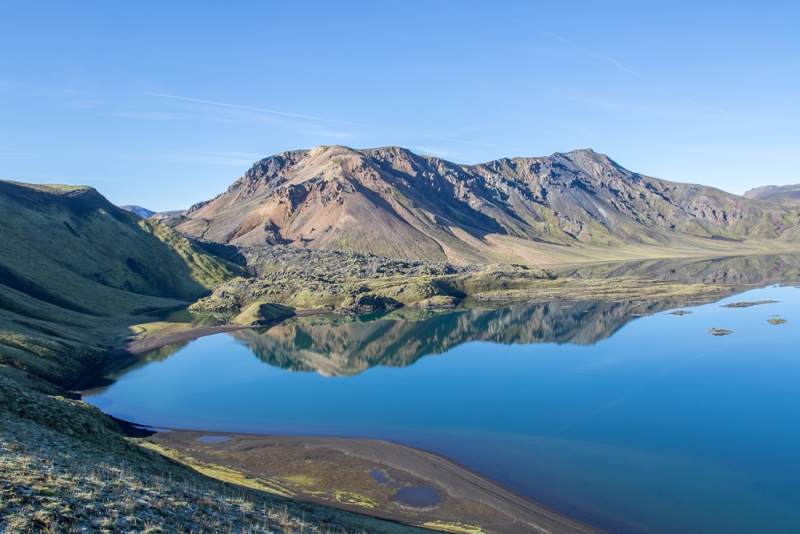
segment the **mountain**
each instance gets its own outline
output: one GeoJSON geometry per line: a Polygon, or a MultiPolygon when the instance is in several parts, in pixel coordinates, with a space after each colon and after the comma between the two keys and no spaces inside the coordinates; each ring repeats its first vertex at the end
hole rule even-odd
{"type": "Polygon", "coordinates": [[[798,210],[784,209],[700,185],[667,182],[628,171],[606,156],[587,149],[545,157],[504,159],[477,165],[461,165],[396,147],[356,150],[338,145],[283,153],[263,159],[215,199],[197,204],[168,223],[187,234],[213,242],[245,245],[286,244],[306,248],[369,252],[389,257],[440,260],[461,263],[495,261],[532,262],[538,251],[548,250],[553,254],[570,254],[568,249],[617,248],[631,245],[656,249],[683,247],[697,251],[749,240],[789,241],[782,234],[798,225],[798,210]]]}
{"type": "Polygon", "coordinates": [[[212,286],[242,273],[242,269],[205,251],[169,227],[118,208],[92,188],[48,185],[30,185],[0,180],[0,342],[0,364],[28,371],[59,384],[66,384],[106,356],[115,338],[130,335],[127,326],[135,321],[126,317],[183,304],[207,294],[212,286]]]}
{"type": "Polygon", "coordinates": [[[781,202],[800,203],[800,184],[795,185],[777,186],[765,186],[749,190],[744,194],[744,198],[783,203],[781,202]]]}
{"type": "Polygon", "coordinates": [[[176,210],[161,212],[156,212],[140,206],[132,205],[127,205],[123,206],[119,206],[119,208],[136,214],[143,218],[150,218],[161,221],[162,220],[171,218],[180,214],[185,210],[176,210]]]}
{"type": "Polygon", "coordinates": [[[150,218],[157,220],[162,220],[177,216],[183,212],[183,210],[171,210],[173,211],[158,212],[151,215],[150,214],[150,218]]]}
{"type": "Polygon", "coordinates": [[[119,208],[136,214],[143,218],[149,218],[157,214],[156,212],[140,206],[132,205],[127,205],[123,206],[119,206],[119,208]]]}

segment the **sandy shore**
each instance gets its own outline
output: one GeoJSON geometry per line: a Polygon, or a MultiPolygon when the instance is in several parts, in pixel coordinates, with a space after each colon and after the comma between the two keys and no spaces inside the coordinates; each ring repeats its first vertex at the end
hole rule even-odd
{"type": "Polygon", "coordinates": [[[179,452],[182,461],[196,466],[214,476],[214,468],[223,467],[222,473],[234,473],[296,499],[413,525],[454,532],[543,533],[598,533],[602,531],[573,519],[548,507],[519,495],[497,483],[437,454],[380,440],[319,437],[273,436],[176,430],[151,435],[147,441],[179,452]],[[403,505],[392,498],[398,488],[410,486],[431,488],[442,498],[437,504],[418,507],[403,505]],[[203,443],[196,441],[199,436],[228,436],[230,440],[219,443],[203,443]]]}

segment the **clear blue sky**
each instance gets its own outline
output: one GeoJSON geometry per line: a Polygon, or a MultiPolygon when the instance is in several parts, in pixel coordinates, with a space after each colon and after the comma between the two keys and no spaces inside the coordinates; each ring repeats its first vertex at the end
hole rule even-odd
{"type": "Polygon", "coordinates": [[[466,164],[513,156],[537,156],[591,146],[632,170],[665,179],[710,184],[738,194],[758,185],[800,183],[797,161],[800,142],[800,2],[419,2],[3,2],[0,6],[0,178],[30,182],[92,184],[116,204],[135,203],[158,210],[183,208],[221,192],[256,160],[281,151],[330,144],[364,147],[398,145],[466,164]]]}

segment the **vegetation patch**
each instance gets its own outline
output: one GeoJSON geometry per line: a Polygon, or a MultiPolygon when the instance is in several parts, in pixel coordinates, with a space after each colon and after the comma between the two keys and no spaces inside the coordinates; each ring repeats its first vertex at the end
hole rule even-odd
{"type": "Polygon", "coordinates": [[[0,532],[256,532],[327,533],[405,532],[414,529],[313,505],[302,503],[264,492],[273,490],[231,468],[210,465],[202,466],[213,479],[174,460],[180,456],[176,452],[150,443],[147,449],[124,437],[111,419],[85,403],[47,394],[37,389],[35,379],[24,385],[0,373],[0,532]]]}
{"type": "Polygon", "coordinates": [[[358,506],[368,508],[377,508],[378,504],[371,499],[363,495],[357,493],[342,491],[335,492],[335,497],[337,501],[343,504],[358,506]]]}
{"type": "Polygon", "coordinates": [[[731,331],[726,329],[713,327],[709,331],[710,334],[716,336],[724,336],[734,333],[731,331]]]}
{"type": "Polygon", "coordinates": [[[484,530],[478,526],[457,522],[434,521],[425,523],[423,526],[436,530],[458,534],[485,534],[484,530]]]}
{"type": "Polygon", "coordinates": [[[763,305],[777,303],[780,301],[768,300],[761,300],[763,301],[747,302],[738,302],[726,304],[720,307],[727,308],[745,308],[759,305],[763,305]]]}

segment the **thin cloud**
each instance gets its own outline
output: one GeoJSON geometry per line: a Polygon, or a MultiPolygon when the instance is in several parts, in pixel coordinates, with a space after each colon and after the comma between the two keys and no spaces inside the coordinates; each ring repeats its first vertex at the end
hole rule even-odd
{"type": "Polygon", "coordinates": [[[159,97],[200,103],[225,107],[259,112],[318,121],[352,126],[369,127],[368,125],[361,124],[318,117],[267,109],[232,104],[192,98],[148,92],[147,95],[159,97]]]}
{"type": "Polygon", "coordinates": [[[459,152],[447,151],[427,146],[409,145],[407,148],[418,154],[433,156],[454,161],[459,158],[463,157],[463,154],[459,152]]]}
{"type": "Polygon", "coordinates": [[[205,115],[186,113],[145,112],[126,111],[112,111],[101,114],[104,116],[149,120],[165,121],[180,120],[186,120],[205,121],[231,123],[229,119],[209,115],[205,115]]]}
{"type": "MultiPolygon", "coordinates": [[[[559,41],[586,55],[611,64],[624,71],[641,78],[640,74],[626,67],[619,61],[599,53],[580,47],[557,34],[540,28],[523,23],[520,23],[535,29],[541,33],[559,41]]],[[[659,85],[655,85],[657,90],[671,97],[693,105],[698,107],[728,115],[727,111],[720,108],[709,106],[673,93],[665,89],[659,85]]]]}
{"type": "MultiPolygon", "coordinates": [[[[144,94],[157,97],[205,104],[235,109],[245,110],[282,116],[362,128],[366,128],[422,137],[474,146],[478,146],[504,149],[509,150],[520,150],[519,148],[511,147],[484,142],[468,141],[426,133],[414,132],[398,129],[332,119],[269,109],[253,107],[194,98],[148,92],[144,94]]],[[[335,136],[343,137],[347,134],[341,134],[337,133],[335,136]]]]}
{"type": "Polygon", "coordinates": [[[667,95],[698,107],[728,115],[728,112],[722,109],[709,106],[703,104],[690,99],[685,98],[671,92],[665,89],[661,86],[657,84],[656,88],[663,93],[667,95]]]}
{"type": "Polygon", "coordinates": [[[569,46],[575,50],[583,54],[598,60],[609,63],[622,70],[632,75],[639,77],[641,75],[625,66],[617,60],[599,53],[583,48],[552,32],[534,27],[538,31],[543,34],[555,39],[569,46]]]}

